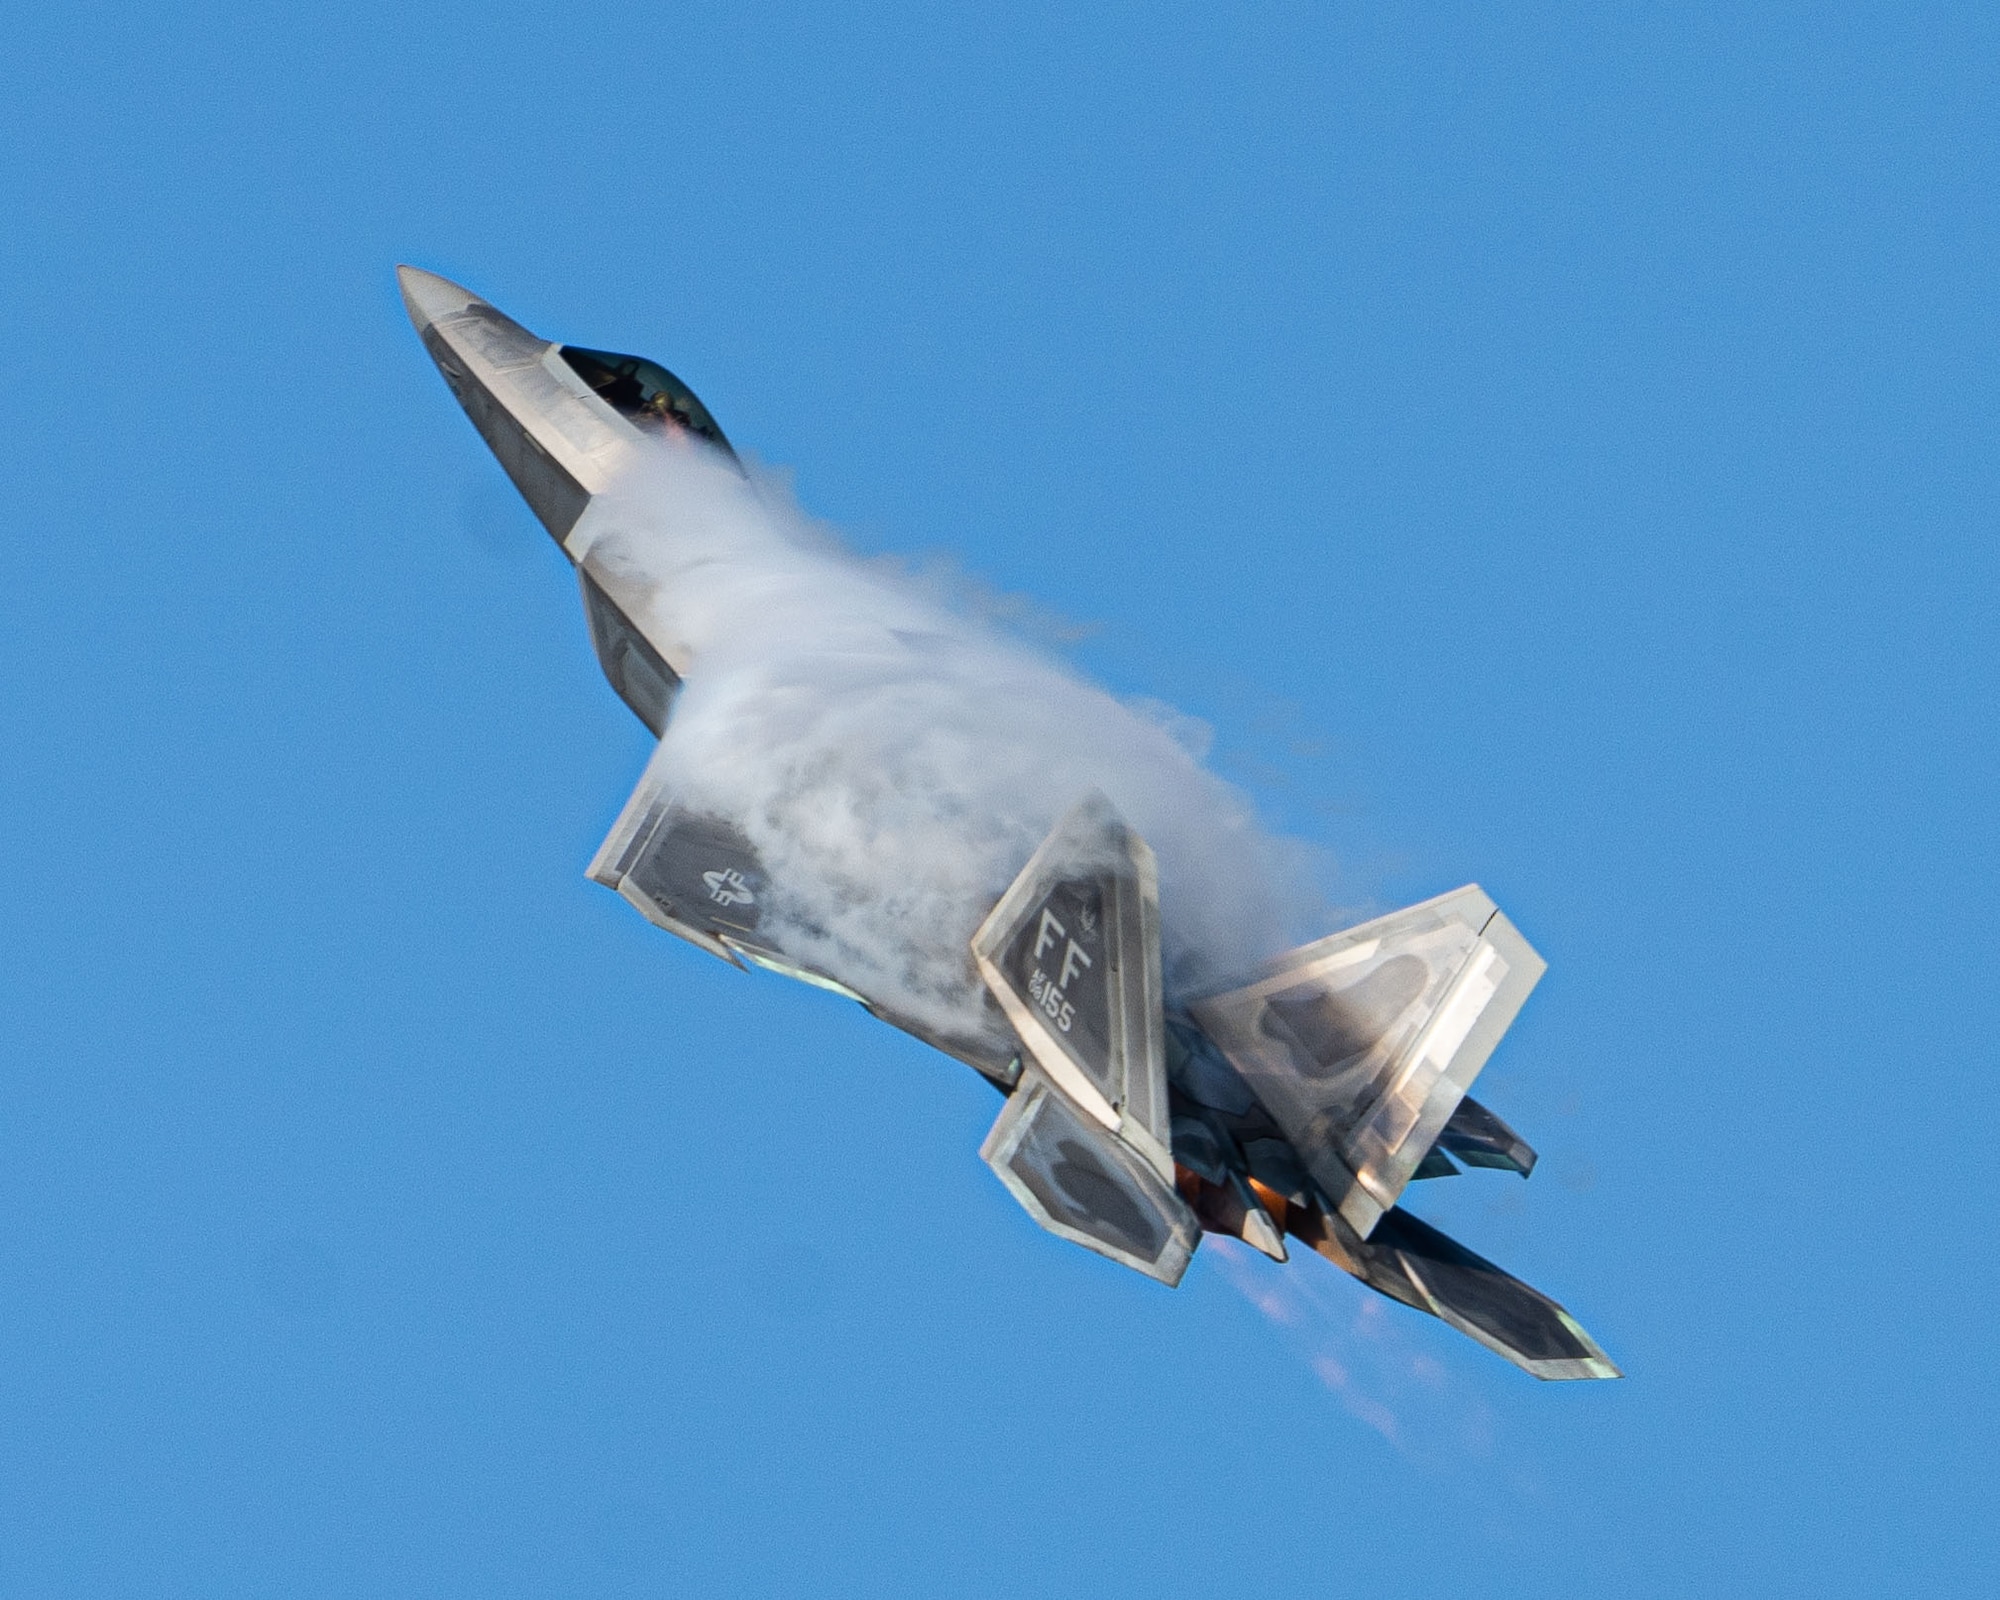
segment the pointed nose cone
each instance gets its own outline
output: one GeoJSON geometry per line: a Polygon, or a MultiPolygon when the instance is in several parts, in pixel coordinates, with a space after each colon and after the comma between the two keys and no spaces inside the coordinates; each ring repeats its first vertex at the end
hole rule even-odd
{"type": "Polygon", "coordinates": [[[403,299],[412,322],[420,334],[437,322],[466,310],[469,306],[484,304],[477,296],[441,276],[407,265],[399,265],[396,270],[403,299]]]}

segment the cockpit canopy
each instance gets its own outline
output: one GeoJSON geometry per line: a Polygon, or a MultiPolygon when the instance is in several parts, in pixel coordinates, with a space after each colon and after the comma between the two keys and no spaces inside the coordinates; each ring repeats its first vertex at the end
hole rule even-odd
{"type": "Polygon", "coordinates": [[[734,458],[734,451],[708,411],[689,388],[664,367],[640,357],[565,345],[559,348],[563,359],[601,399],[638,426],[666,432],[685,430],[701,437],[734,458]]]}

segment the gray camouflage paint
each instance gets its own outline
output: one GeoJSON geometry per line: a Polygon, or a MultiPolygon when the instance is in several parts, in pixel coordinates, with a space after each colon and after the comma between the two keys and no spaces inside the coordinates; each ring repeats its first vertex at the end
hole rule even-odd
{"type": "MultiPolygon", "coordinates": [[[[746,839],[727,821],[678,808],[649,766],[588,870],[659,926],[734,964],[754,964],[858,1000],[879,1017],[972,1066],[1009,1097],[980,1153],[1040,1225],[1171,1285],[1180,1281],[1203,1229],[1232,1234],[1282,1262],[1290,1234],[1382,1293],[1441,1318],[1540,1378],[1607,1378],[1619,1372],[1562,1307],[1395,1206],[1407,1182],[1456,1170],[1447,1158],[1528,1175],[1536,1157],[1516,1132],[1464,1093],[1544,969],[1541,960],[1478,888],[1460,890],[1290,953],[1254,984],[1196,1003],[1190,1015],[1163,1016],[1157,902],[1151,853],[1098,796],[1087,799],[1041,847],[994,910],[971,951],[998,1004],[982,1034],[947,1038],[876,1006],[837,977],[791,961],[760,926],[765,875],[746,839]]],[[[645,632],[647,575],[591,558],[590,504],[644,445],[645,435],[589,387],[552,344],[441,276],[402,266],[398,278],[413,325],[464,411],[579,573],[591,639],[610,685],[657,737],[691,663],[684,644],[645,632]]]]}

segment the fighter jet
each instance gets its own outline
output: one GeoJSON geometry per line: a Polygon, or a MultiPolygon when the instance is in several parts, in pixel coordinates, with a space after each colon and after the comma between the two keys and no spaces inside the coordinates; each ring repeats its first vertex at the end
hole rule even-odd
{"type": "MultiPolygon", "coordinates": [[[[1615,1378],[1620,1372],[1564,1308],[1401,1207],[1407,1185],[1481,1167],[1528,1177],[1536,1152],[1468,1090],[1543,973],[1545,963],[1484,891],[1471,885],[1297,948],[1239,987],[1169,1003],[1163,985],[1157,876],[1152,852],[1100,794],[1081,795],[986,916],[965,954],[991,998],[987,1028],[948,1037],[870,998],[863,978],[803,959],[762,915],[769,877],[741,828],[683,803],[648,769],[587,871],[659,927],[737,965],[755,965],[842,995],[973,1067],[1005,1096],[979,1154],[1040,1226],[1172,1287],[1206,1233],[1229,1235],[1281,1263],[1295,1240],[1391,1298],[1435,1316],[1541,1379],[1615,1378]]],[[[593,556],[592,507],[624,470],[665,438],[737,461],[710,412],[670,370],[642,357],[544,340],[449,280],[405,265],[397,270],[410,319],[453,394],[533,511],[577,568],[590,639],[610,685],[656,738],[666,729],[680,684],[702,664],[648,621],[647,574],[593,556]]]]}

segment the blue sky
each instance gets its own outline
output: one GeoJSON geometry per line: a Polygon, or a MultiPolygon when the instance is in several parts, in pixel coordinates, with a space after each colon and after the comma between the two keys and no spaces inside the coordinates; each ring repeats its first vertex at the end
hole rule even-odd
{"type": "Polygon", "coordinates": [[[445,4],[422,7],[66,6],[0,23],[0,326],[7,338],[0,653],[0,1593],[25,1596],[866,1594],[1649,1595],[1974,1594],[1995,1581],[1995,649],[1997,16],[1973,5],[893,7],[445,4]],[[822,995],[737,974],[653,931],[581,872],[645,759],[645,735],[598,678],[570,578],[430,369],[394,297],[398,259],[457,276],[546,335],[660,358],[863,549],[950,553],[982,580],[1094,627],[1072,656],[1119,692],[1156,695],[1217,726],[1217,759],[1280,824],[1335,851],[1344,893],[1390,904],[1480,880],[1553,963],[1481,1091],[1545,1152],[1534,1182],[1472,1174],[1423,1197],[1428,1214],[1569,1304],[1630,1372],[1624,1384],[1546,1386],[1306,1259],[1284,1273],[1207,1251],[1173,1294],[1036,1232],[975,1157],[994,1100],[970,1074],[822,995]]]}

